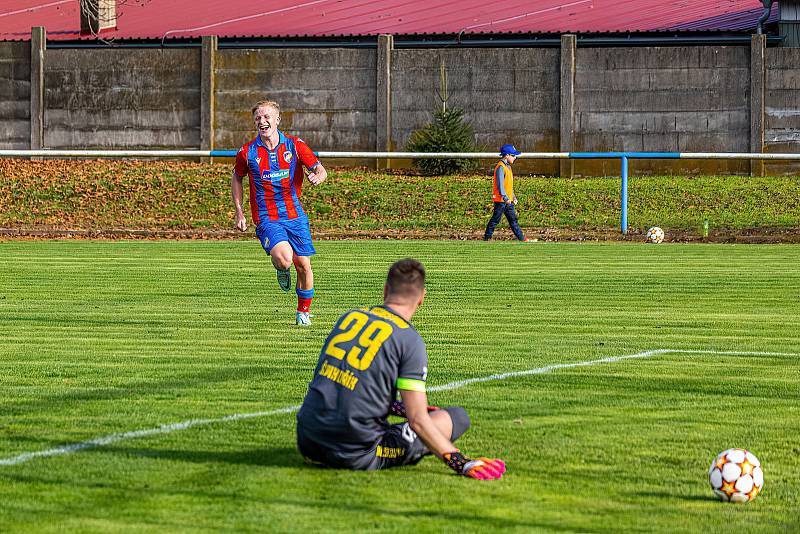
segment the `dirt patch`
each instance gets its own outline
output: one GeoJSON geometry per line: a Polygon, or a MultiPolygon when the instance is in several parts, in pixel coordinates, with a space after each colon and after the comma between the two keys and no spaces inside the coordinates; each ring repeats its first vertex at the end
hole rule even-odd
{"type": "MultiPolygon", "coordinates": [[[[243,233],[233,229],[180,229],[176,230],[158,229],[112,228],[74,229],[40,226],[32,227],[0,228],[0,239],[133,239],[156,240],[160,239],[221,240],[254,239],[253,229],[243,233]]],[[[706,238],[694,231],[668,230],[666,242],[728,243],[751,243],[755,244],[784,243],[800,243],[800,228],[748,228],[731,230],[716,229],[706,238]]],[[[480,240],[483,236],[483,230],[465,229],[448,229],[419,230],[395,229],[363,230],[333,229],[313,229],[313,235],[316,240],[340,240],[344,239],[383,240],[437,239],[460,240],[480,240]]],[[[533,228],[525,231],[529,239],[547,242],[584,242],[615,241],[644,242],[644,231],[632,230],[624,235],[615,229],[533,228]]],[[[511,236],[504,233],[495,236],[496,240],[513,240],[511,236]]]]}

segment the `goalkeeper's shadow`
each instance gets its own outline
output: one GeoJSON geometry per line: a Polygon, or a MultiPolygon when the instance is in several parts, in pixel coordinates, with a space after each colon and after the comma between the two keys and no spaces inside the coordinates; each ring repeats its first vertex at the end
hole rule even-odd
{"type": "Polygon", "coordinates": [[[155,448],[114,447],[107,450],[119,454],[134,457],[166,459],[178,462],[199,463],[222,463],[274,467],[302,467],[307,465],[300,454],[295,448],[283,447],[244,449],[223,451],[219,450],[159,449],[155,448]]]}

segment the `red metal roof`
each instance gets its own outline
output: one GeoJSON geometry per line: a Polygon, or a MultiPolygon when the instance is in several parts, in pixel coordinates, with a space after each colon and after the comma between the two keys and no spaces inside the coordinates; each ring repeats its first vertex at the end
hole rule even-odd
{"type": "MultiPolygon", "coordinates": [[[[370,36],[386,33],[397,35],[448,34],[649,32],[662,31],[753,31],[764,9],[759,0],[537,0],[405,0],[272,0],[268,1],[232,0],[119,0],[117,11],[117,29],[101,33],[104,38],[121,40],[194,38],[214,34],[222,38],[244,38],[370,36]]],[[[0,9],[0,40],[28,40],[32,26],[45,26],[48,40],[95,39],[80,35],[79,0],[4,0],[0,9]]],[[[778,10],[775,2],[769,22],[777,20],[778,10]]]]}

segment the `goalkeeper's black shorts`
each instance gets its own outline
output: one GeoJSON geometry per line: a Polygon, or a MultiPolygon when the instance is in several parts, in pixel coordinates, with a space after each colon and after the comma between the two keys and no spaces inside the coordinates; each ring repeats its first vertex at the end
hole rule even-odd
{"type": "MultiPolygon", "coordinates": [[[[321,445],[304,432],[301,423],[297,428],[297,443],[299,451],[308,462],[329,467],[356,470],[376,470],[418,463],[425,456],[431,454],[427,447],[411,429],[407,421],[389,426],[379,442],[362,450],[353,452],[338,451],[321,445]]],[[[469,419],[462,407],[448,407],[447,410],[453,422],[453,432],[451,437],[453,441],[462,435],[469,427],[469,419]]]]}
{"type": "Polygon", "coordinates": [[[408,422],[390,425],[378,443],[361,451],[347,452],[333,450],[329,447],[320,445],[302,431],[302,427],[298,424],[297,441],[298,449],[305,458],[312,463],[319,464],[329,467],[356,470],[375,470],[404,465],[413,465],[420,461],[426,454],[431,454],[428,449],[410,428],[408,422]]]}

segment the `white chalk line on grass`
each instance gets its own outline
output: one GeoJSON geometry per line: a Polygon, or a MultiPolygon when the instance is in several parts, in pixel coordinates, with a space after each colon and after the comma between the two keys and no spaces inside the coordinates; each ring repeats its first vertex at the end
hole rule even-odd
{"type": "MultiPolygon", "coordinates": [[[[219,418],[207,419],[193,419],[146,429],[108,435],[81,442],[40,451],[25,453],[10,458],[0,459],[0,465],[17,465],[38,458],[68,454],[91,448],[107,445],[118,442],[180,431],[199,426],[297,412],[301,406],[290,406],[261,412],[235,414],[219,418]]],[[[543,374],[556,370],[610,363],[631,359],[640,359],[668,353],[730,355],[757,356],[800,356],[799,353],[731,351],[668,349],[655,349],[634,354],[609,357],[586,361],[549,365],[534,369],[504,373],[462,380],[427,388],[431,392],[454,390],[471,384],[495,381],[524,376],[543,374]]]]}

